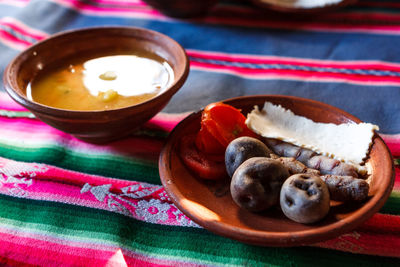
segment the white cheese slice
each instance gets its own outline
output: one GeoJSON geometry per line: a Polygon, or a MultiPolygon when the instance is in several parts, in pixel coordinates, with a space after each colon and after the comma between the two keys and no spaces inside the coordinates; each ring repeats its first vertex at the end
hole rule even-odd
{"type": "Polygon", "coordinates": [[[357,165],[362,164],[363,160],[367,155],[370,147],[375,130],[379,130],[378,126],[368,123],[346,123],[338,125],[331,123],[323,123],[315,122],[305,117],[296,115],[291,111],[266,101],[262,110],[256,106],[252,112],[247,115],[246,123],[248,127],[256,133],[267,138],[275,138],[292,144],[310,149],[322,155],[330,156],[339,160],[357,165]]]}

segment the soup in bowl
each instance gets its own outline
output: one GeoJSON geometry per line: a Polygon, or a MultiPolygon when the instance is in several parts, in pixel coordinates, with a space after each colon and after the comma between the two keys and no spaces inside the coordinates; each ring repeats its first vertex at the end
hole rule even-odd
{"type": "Polygon", "coordinates": [[[34,45],[17,56],[8,66],[4,75],[5,88],[9,95],[16,101],[31,111],[36,117],[52,126],[89,142],[105,142],[123,137],[131,133],[161,110],[184,83],[188,75],[189,65],[187,56],[183,48],[175,41],[160,33],[145,29],[130,27],[98,27],[60,33],[34,45]]]}

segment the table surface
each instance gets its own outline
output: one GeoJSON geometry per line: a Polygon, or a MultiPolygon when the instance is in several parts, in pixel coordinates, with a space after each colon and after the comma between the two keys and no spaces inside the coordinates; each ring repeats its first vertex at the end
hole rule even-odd
{"type": "Polygon", "coordinates": [[[206,17],[193,19],[176,19],[163,15],[139,0],[0,0],[0,74],[2,75],[7,64],[22,50],[56,32],[90,26],[109,25],[137,26],[159,31],[177,40],[186,50],[191,62],[190,74],[186,83],[172,99],[165,109],[129,138],[103,145],[96,145],[85,143],[46,125],[11,100],[0,84],[0,264],[9,265],[71,266],[232,265],[372,265],[396,265],[400,263],[400,170],[396,166],[396,180],[392,194],[380,212],[353,231],[331,240],[307,246],[288,248],[273,248],[252,246],[216,235],[200,227],[179,211],[167,196],[160,182],[157,163],[160,150],[173,127],[191,111],[196,110],[211,102],[242,95],[275,94],[299,96],[324,102],[342,109],[365,121],[379,125],[379,131],[392,153],[395,163],[400,162],[400,4],[396,1],[368,0],[330,13],[298,16],[263,11],[253,7],[247,1],[222,0],[206,17]]]}

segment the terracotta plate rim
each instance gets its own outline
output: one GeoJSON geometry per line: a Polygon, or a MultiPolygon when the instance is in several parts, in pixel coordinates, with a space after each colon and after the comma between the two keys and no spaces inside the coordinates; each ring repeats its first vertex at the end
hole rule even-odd
{"type": "MultiPolygon", "coordinates": [[[[368,219],[382,207],[388,198],[394,185],[394,166],[392,156],[382,138],[378,134],[374,138],[374,145],[382,145],[384,149],[385,157],[389,159],[382,168],[390,169],[390,176],[383,181],[385,190],[380,190],[365,203],[358,211],[356,215],[351,215],[336,222],[323,226],[317,226],[318,230],[312,229],[290,232],[280,232],[246,229],[221,222],[215,221],[205,221],[181,204],[180,200],[185,199],[185,197],[178,189],[171,180],[172,175],[170,167],[170,159],[176,137],[190,122],[200,116],[202,110],[192,113],[179,123],[170,134],[160,154],[159,161],[159,169],[161,181],[168,195],[176,206],[187,216],[196,223],[208,230],[217,234],[246,243],[265,246],[293,246],[309,244],[331,239],[353,229],[368,219]]],[[[229,103],[244,100],[261,98],[276,99],[285,99],[293,101],[302,101],[314,105],[322,106],[333,111],[341,114],[353,121],[358,122],[362,122],[358,118],[340,109],[318,101],[294,96],[276,95],[252,95],[227,99],[222,101],[229,103]]]]}

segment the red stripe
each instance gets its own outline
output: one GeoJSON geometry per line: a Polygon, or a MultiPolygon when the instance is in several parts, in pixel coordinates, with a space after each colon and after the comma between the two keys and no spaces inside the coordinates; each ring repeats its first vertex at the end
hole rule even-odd
{"type": "Polygon", "coordinates": [[[390,257],[400,257],[399,249],[400,247],[400,216],[380,214],[376,214],[354,231],[347,234],[343,235],[338,238],[317,244],[321,247],[340,250],[354,253],[376,255],[390,257]]]}
{"type": "Polygon", "coordinates": [[[395,178],[394,189],[392,190],[396,191],[400,191],[400,167],[396,167],[395,170],[395,178]]]}
{"type": "Polygon", "coordinates": [[[400,8],[400,3],[393,2],[377,1],[376,2],[372,1],[368,1],[362,0],[364,1],[358,1],[357,5],[355,6],[365,6],[369,7],[386,8],[400,8]]]}
{"type": "MultiPolygon", "coordinates": [[[[38,265],[36,264],[28,264],[26,261],[22,262],[11,258],[10,254],[6,254],[8,255],[0,255],[0,266],[17,267],[22,267],[20,266],[29,267],[38,267],[38,265]]],[[[19,252],[14,253],[13,251],[12,255],[17,255],[18,253],[19,252]]],[[[0,250],[1,252],[1,247],[0,250]]],[[[22,258],[24,257],[19,257],[22,258]]]]}
{"type": "Polygon", "coordinates": [[[382,24],[382,22],[386,22],[386,25],[390,21],[391,23],[395,23],[400,24],[400,15],[396,13],[393,14],[389,13],[377,12],[371,11],[373,12],[362,12],[340,13],[335,13],[329,14],[324,17],[322,21],[330,22],[332,23],[341,20],[341,22],[346,21],[349,23],[365,22],[371,25],[378,24],[382,24]]]}

